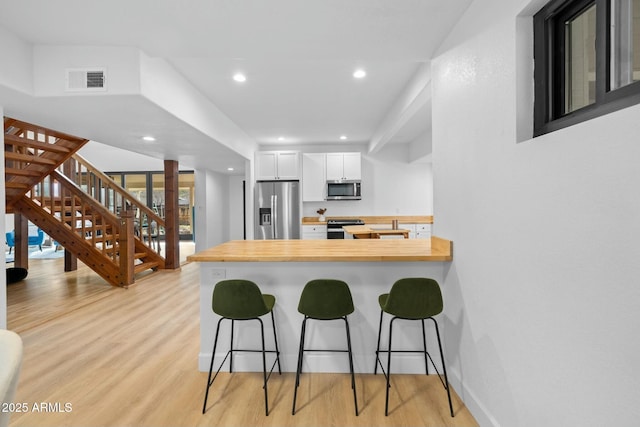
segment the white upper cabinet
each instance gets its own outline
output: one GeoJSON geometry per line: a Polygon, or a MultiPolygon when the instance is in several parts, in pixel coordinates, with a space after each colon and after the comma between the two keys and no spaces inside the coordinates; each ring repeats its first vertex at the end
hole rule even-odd
{"type": "Polygon", "coordinates": [[[302,186],[303,202],[320,201],[325,201],[325,187],[326,185],[325,170],[326,153],[304,153],[302,156],[302,186]]]}
{"type": "Polygon", "coordinates": [[[256,153],[255,164],[255,180],[300,180],[300,153],[297,151],[261,151],[256,153]]]}
{"type": "Polygon", "coordinates": [[[357,180],[361,179],[361,153],[326,153],[326,180],[357,180]]]}

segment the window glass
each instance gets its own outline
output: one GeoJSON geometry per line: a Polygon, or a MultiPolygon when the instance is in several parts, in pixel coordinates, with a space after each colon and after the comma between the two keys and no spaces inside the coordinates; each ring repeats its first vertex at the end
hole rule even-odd
{"type": "Polygon", "coordinates": [[[151,207],[155,214],[159,216],[163,219],[165,218],[165,204],[164,173],[152,173],[152,200],[151,207]]]}
{"type": "Polygon", "coordinates": [[[194,188],[195,186],[194,173],[183,174],[182,172],[179,176],[179,232],[181,236],[193,236],[193,209],[195,201],[195,195],[194,188]]]}
{"type": "Polygon", "coordinates": [[[143,173],[128,173],[124,175],[125,189],[132,195],[140,202],[147,205],[147,192],[146,175],[143,173]]]}
{"type": "Polygon", "coordinates": [[[596,99],[596,48],[595,44],[596,34],[596,5],[592,3],[590,7],[565,22],[566,46],[565,53],[565,114],[595,103],[596,99]]]}
{"type": "Polygon", "coordinates": [[[611,89],[616,89],[640,80],[640,0],[612,0],[611,5],[611,59],[610,63],[611,69],[611,89]]]}

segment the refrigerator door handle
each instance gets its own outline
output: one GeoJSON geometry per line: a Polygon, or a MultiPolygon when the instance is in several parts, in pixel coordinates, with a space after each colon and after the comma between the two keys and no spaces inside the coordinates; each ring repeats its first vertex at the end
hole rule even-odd
{"type": "Polygon", "coordinates": [[[271,198],[271,202],[272,222],[272,239],[276,239],[277,234],[277,230],[276,229],[278,220],[277,201],[277,196],[272,194],[271,198]]]}

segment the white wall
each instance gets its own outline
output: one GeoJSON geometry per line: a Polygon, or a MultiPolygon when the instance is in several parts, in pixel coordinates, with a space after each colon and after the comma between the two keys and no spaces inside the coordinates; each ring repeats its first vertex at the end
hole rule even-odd
{"type": "Polygon", "coordinates": [[[120,171],[124,172],[129,171],[164,171],[164,160],[158,159],[108,145],[93,141],[89,141],[77,153],[84,158],[101,171],[113,172],[120,171]]]}
{"type": "MultiPolygon", "coordinates": [[[[371,198],[371,200],[365,200],[366,208],[371,210],[371,215],[431,215],[433,211],[433,183],[432,164],[428,162],[411,162],[409,147],[393,145],[383,148],[377,155],[364,155],[365,189],[365,195],[371,198]]],[[[365,211],[360,214],[367,215],[365,211]]]]}
{"type": "Polygon", "coordinates": [[[528,5],[528,1],[476,0],[440,49],[433,62],[433,141],[435,233],[454,241],[454,261],[444,273],[446,351],[453,383],[482,426],[632,426],[640,419],[639,319],[640,289],[637,284],[640,273],[640,199],[638,195],[640,147],[640,106],[633,107],[535,139],[517,142],[522,132],[521,108],[530,108],[532,81],[519,73],[531,74],[532,61],[530,45],[518,41],[530,39],[531,24],[517,26],[517,15],[528,5]]]}
{"type": "Polygon", "coordinates": [[[198,252],[214,246],[229,240],[229,189],[230,188],[228,176],[211,171],[195,170],[195,251],[198,252]]]}
{"type": "Polygon", "coordinates": [[[0,70],[0,81],[3,85],[20,92],[27,93],[33,93],[33,87],[32,71],[33,65],[33,52],[30,44],[4,29],[4,27],[0,27],[0,50],[3,54],[4,58],[11,58],[11,60],[3,60],[0,70]]]}

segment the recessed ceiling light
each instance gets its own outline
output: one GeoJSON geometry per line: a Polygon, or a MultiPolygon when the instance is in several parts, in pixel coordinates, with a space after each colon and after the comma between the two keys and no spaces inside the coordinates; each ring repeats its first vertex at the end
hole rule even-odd
{"type": "Polygon", "coordinates": [[[244,74],[240,73],[236,73],[233,77],[233,79],[237,82],[244,82],[246,81],[246,77],[244,74]]]}
{"type": "Polygon", "coordinates": [[[150,136],[144,136],[142,139],[145,141],[152,142],[156,140],[154,137],[150,136]]]}
{"type": "Polygon", "coordinates": [[[358,69],[353,73],[353,77],[359,79],[363,78],[366,76],[366,72],[362,69],[358,69]]]}
{"type": "Polygon", "coordinates": [[[234,168],[232,167],[228,167],[227,170],[230,171],[234,171],[234,168]]]}
{"type": "Polygon", "coordinates": [[[285,138],[281,136],[282,137],[278,137],[278,141],[284,141],[285,139],[285,138]]]}
{"type": "Polygon", "coordinates": [[[346,135],[342,135],[338,138],[340,138],[340,140],[346,140],[347,138],[347,136],[346,135]]]}

